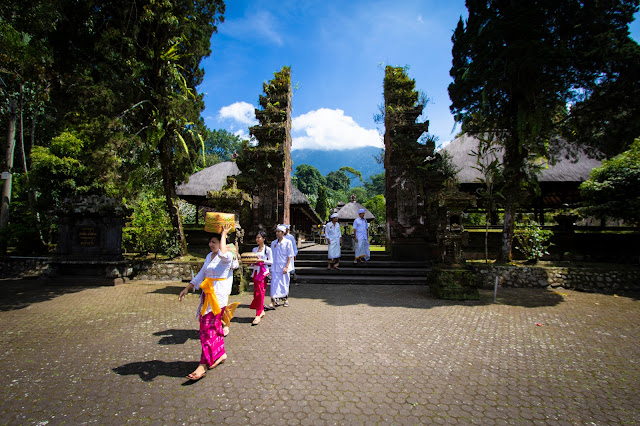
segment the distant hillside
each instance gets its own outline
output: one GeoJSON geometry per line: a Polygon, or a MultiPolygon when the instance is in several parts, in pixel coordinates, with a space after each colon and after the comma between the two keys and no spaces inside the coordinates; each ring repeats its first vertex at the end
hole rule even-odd
{"type": "MultiPolygon", "coordinates": [[[[380,148],[370,147],[365,147],[350,150],[330,151],[305,149],[292,151],[293,169],[293,173],[298,165],[306,164],[315,167],[325,177],[329,172],[336,171],[342,167],[351,167],[361,172],[364,181],[370,176],[384,172],[384,166],[375,161],[374,156],[378,156],[381,150],[380,148]]],[[[357,178],[352,183],[353,186],[361,186],[357,178]]]]}

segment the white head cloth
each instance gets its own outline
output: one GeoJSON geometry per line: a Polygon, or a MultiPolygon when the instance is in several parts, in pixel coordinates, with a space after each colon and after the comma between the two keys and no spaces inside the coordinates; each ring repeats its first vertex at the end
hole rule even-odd
{"type": "Polygon", "coordinates": [[[276,227],[276,231],[286,232],[286,227],[283,225],[279,225],[276,227]]]}
{"type": "Polygon", "coordinates": [[[365,213],[365,209],[363,208],[358,210],[358,214],[365,213]]]}
{"type": "Polygon", "coordinates": [[[330,215],[330,219],[332,219],[338,217],[338,214],[336,213],[334,213],[330,215]]]}

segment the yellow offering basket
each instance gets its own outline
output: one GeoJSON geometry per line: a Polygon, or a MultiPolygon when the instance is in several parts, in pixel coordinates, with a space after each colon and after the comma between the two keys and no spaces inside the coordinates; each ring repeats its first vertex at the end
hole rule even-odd
{"type": "Polygon", "coordinates": [[[216,233],[221,233],[222,229],[225,224],[229,224],[231,228],[229,232],[235,232],[235,218],[234,214],[227,213],[213,212],[207,212],[205,218],[205,226],[204,230],[207,232],[216,233]]]}

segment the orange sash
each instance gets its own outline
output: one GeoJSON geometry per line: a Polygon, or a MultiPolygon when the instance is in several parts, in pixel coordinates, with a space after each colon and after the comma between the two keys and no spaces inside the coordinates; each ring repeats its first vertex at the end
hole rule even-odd
{"type": "Polygon", "coordinates": [[[214,291],[213,285],[213,281],[221,281],[227,278],[207,278],[200,284],[200,288],[201,288],[204,294],[204,301],[201,310],[201,315],[205,316],[207,308],[210,306],[212,311],[214,315],[218,315],[221,311],[217,298],[214,291]]]}

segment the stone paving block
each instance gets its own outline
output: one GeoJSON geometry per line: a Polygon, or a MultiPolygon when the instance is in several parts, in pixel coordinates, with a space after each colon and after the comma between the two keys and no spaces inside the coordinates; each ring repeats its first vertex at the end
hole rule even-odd
{"type": "Polygon", "coordinates": [[[546,289],[501,289],[494,304],[492,291],[482,291],[478,302],[448,302],[429,298],[428,288],[421,286],[303,285],[292,288],[291,306],[268,312],[258,327],[249,326],[255,312],[249,309],[250,293],[230,297],[240,303],[225,344],[230,359],[194,384],[183,377],[197,366],[200,351],[195,314],[198,296],[190,295],[180,304],[176,299],[183,283],[135,281],[114,287],[48,287],[37,281],[4,281],[0,282],[0,424],[69,424],[90,423],[143,424],[363,424],[380,423],[403,424],[635,424],[640,416],[640,315],[638,295],[608,295],[546,289]]]}

